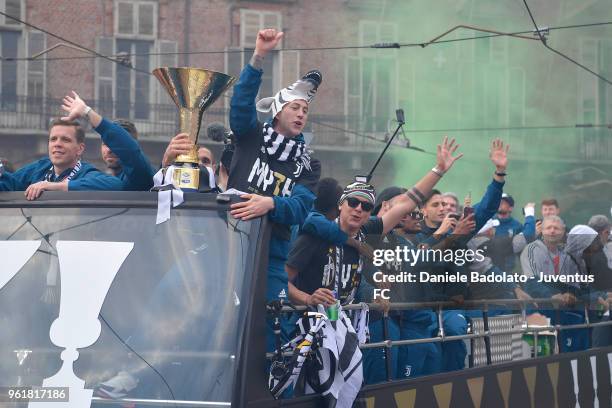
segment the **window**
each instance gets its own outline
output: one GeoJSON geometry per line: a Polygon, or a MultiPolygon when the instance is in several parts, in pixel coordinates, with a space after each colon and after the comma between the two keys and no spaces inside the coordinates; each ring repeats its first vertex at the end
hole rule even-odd
{"type": "Polygon", "coordinates": [[[491,38],[487,37],[484,37],[474,41],[474,60],[478,63],[489,63],[491,55],[491,38]]]}
{"type": "MultiPolygon", "coordinates": [[[[597,106],[598,94],[598,79],[585,71],[581,70],[577,70],[578,74],[578,88],[581,92],[578,109],[581,120],[585,123],[595,124],[599,122],[597,106]]],[[[582,39],[581,44],[581,63],[593,70],[598,71],[599,62],[598,59],[598,40],[594,39],[582,39]]]]}
{"type": "MultiPolygon", "coordinates": [[[[245,59],[250,58],[249,52],[238,47],[225,47],[225,67],[224,71],[225,73],[239,79],[240,72],[246,63],[245,59]]],[[[223,96],[225,109],[229,111],[231,98],[233,94],[233,87],[232,87],[226,91],[223,96]]]]}
{"type": "MultiPolygon", "coordinates": [[[[44,103],[45,91],[45,75],[46,61],[43,59],[27,61],[27,69],[26,94],[27,96],[26,109],[30,112],[42,113],[44,103]]],[[[27,37],[27,46],[28,56],[34,55],[46,49],[46,38],[44,33],[35,31],[29,31],[27,37]]]]}
{"type": "MultiPolygon", "coordinates": [[[[157,112],[157,121],[174,122],[176,119],[177,110],[174,103],[164,88],[156,83],[154,88],[157,93],[157,102],[159,105],[155,111],[157,112]]],[[[160,40],[157,44],[157,50],[158,56],[157,67],[174,67],[178,66],[178,55],[176,54],[178,47],[177,41],[160,40]]]]}
{"type": "Polygon", "coordinates": [[[508,96],[509,126],[525,126],[525,73],[522,68],[516,67],[509,70],[507,90],[508,88],[508,96]]]}
{"type": "MultiPolygon", "coordinates": [[[[25,9],[22,3],[22,0],[0,0],[0,10],[9,15],[14,16],[22,20],[24,19],[25,9]]],[[[16,28],[21,26],[21,24],[14,20],[10,18],[0,15],[0,26],[9,27],[14,27],[16,28]]]]}
{"type": "Polygon", "coordinates": [[[21,31],[2,31],[0,34],[0,54],[4,58],[0,62],[0,105],[2,109],[14,111],[17,104],[18,74],[18,63],[15,61],[6,60],[6,58],[18,58],[18,49],[22,46],[21,41],[21,31]]]}
{"type": "Polygon", "coordinates": [[[157,38],[157,27],[158,7],[157,2],[145,1],[115,1],[115,33],[117,37],[128,38],[153,39],[157,38]]]}
{"type": "MultiPolygon", "coordinates": [[[[237,367],[242,366],[246,353],[242,352],[246,330],[250,320],[255,277],[260,273],[256,247],[264,237],[259,219],[235,227],[225,222],[227,207],[202,197],[192,200],[198,207],[176,209],[161,230],[153,221],[156,208],[139,208],[142,204],[134,200],[129,208],[103,208],[108,205],[117,206],[117,201],[99,202],[99,207],[61,208],[22,208],[36,228],[27,223],[17,229],[23,218],[20,208],[0,208],[0,245],[7,245],[6,237],[14,231],[14,239],[39,242],[41,238],[36,229],[50,234],[40,251],[34,254],[7,285],[1,280],[0,317],[3,327],[0,344],[2,383],[15,384],[20,377],[24,387],[39,384],[39,375],[24,375],[23,367],[37,369],[36,373],[55,373],[62,364],[60,349],[53,345],[48,331],[60,308],[78,319],[66,318],[67,330],[61,333],[79,332],[85,326],[81,315],[70,310],[75,303],[65,301],[77,293],[67,288],[82,287],[64,273],[66,265],[54,255],[59,241],[67,248],[74,244],[66,241],[90,241],[87,245],[98,245],[97,254],[105,252],[106,244],[97,241],[134,243],[132,251],[114,270],[119,269],[100,311],[113,327],[102,325],[99,340],[79,352],[92,358],[81,358],[74,371],[78,377],[88,380],[101,373],[109,379],[125,368],[136,371],[143,390],[140,398],[153,400],[161,407],[169,396],[152,367],[141,371],[138,365],[125,366],[134,360],[128,348],[118,346],[114,331],[150,360],[153,354],[156,363],[173,392],[173,400],[215,401],[214,406],[230,406],[234,388],[242,379],[237,367]],[[21,367],[12,353],[14,345],[24,349],[38,347],[59,350],[51,356],[35,360],[30,356],[21,367]],[[60,305],[40,301],[42,277],[55,276],[61,268],[60,278],[48,288],[56,289],[60,305]],[[165,245],[174,241],[179,233],[181,245],[165,245]],[[172,327],[170,336],[159,327],[172,327]],[[24,309],[31,318],[24,322],[24,309]]],[[[7,259],[2,259],[2,277],[6,276],[7,259]]],[[[101,261],[90,258],[89,262],[102,262],[107,272],[108,258],[101,261]]],[[[66,249],[62,254],[80,264],[66,249]]],[[[91,264],[83,263],[83,269],[91,269],[91,264]]],[[[74,204],[74,195],[67,196],[74,204]]]]}
{"type": "Polygon", "coordinates": [[[116,55],[126,54],[131,56],[129,59],[133,68],[139,69],[136,71],[130,67],[119,64],[115,64],[116,81],[115,82],[115,116],[119,118],[138,119],[149,119],[151,96],[150,92],[151,86],[151,75],[148,75],[152,68],[150,62],[153,42],[139,40],[117,39],[115,46],[116,55]]]}
{"type": "MultiPolygon", "coordinates": [[[[242,69],[252,56],[258,31],[264,28],[273,28],[282,29],[281,17],[280,13],[240,9],[240,43],[238,47],[226,47],[225,72],[230,75],[238,77],[242,69]]],[[[300,76],[300,53],[296,51],[272,51],[264,61],[262,81],[259,92],[258,98],[272,96],[282,87],[289,85],[297,80],[300,76]]],[[[225,93],[226,108],[229,108],[232,92],[232,88],[225,93]]],[[[276,48],[282,48],[285,38],[276,48]]],[[[261,120],[267,119],[266,114],[260,116],[261,120]]]]}
{"type": "MultiPolygon", "coordinates": [[[[97,108],[104,116],[114,116],[114,111],[113,107],[114,95],[113,85],[114,81],[116,63],[102,58],[96,58],[96,98],[98,102],[97,108]]],[[[97,39],[97,52],[103,55],[111,56],[115,54],[115,50],[114,46],[115,40],[109,37],[101,37],[97,39]]]]}
{"type": "MultiPolygon", "coordinates": [[[[282,27],[280,13],[245,9],[240,9],[240,46],[243,48],[254,48],[258,31],[264,28],[275,28],[281,31],[282,27]]],[[[279,47],[280,49],[282,46],[282,41],[279,47]]]]}
{"type": "MultiPolygon", "coordinates": [[[[602,80],[583,70],[577,68],[579,94],[578,105],[578,116],[584,124],[599,124],[612,122],[612,92],[609,85],[602,80]]],[[[612,77],[612,41],[607,39],[587,38],[582,38],[580,44],[581,63],[592,70],[607,78],[612,77]]],[[[607,129],[597,128],[582,128],[582,134],[585,139],[583,143],[585,151],[586,158],[606,158],[606,154],[609,150],[609,133],[607,129]]]]}
{"type": "Polygon", "coordinates": [[[475,82],[481,82],[473,79],[477,78],[475,72],[471,63],[462,62],[457,64],[457,94],[462,96],[455,98],[457,105],[457,116],[456,123],[466,127],[472,126],[474,124],[468,122],[474,117],[475,111],[475,94],[474,92],[475,82]]]}
{"type": "MultiPolygon", "coordinates": [[[[273,28],[282,29],[281,18],[280,13],[259,11],[255,10],[242,9],[240,12],[240,48],[245,50],[242,63],[240,69],[247,63],[254,49],[258,31],[264,28],[273,28]]],[[[258,97],[265,97],[273,95],[282,86],[288,85],[281,82],[281,76],[280,57],[278,51],[272,51],[264,61],[262,81],[258,97]]],[[[282,48],[283,41],[276,48],[282,48]]]]}
{"type": "Polygon", "coordinates": [[[490,47],[490,62],[504,67],[507,63],[508,55],[508,38],[504,36],[499,37],[491,38],[490,47]]]}
{"type": "MultiPolygon", "coordinates": [[[[599,117],[600,123],[612,123],[612,87],[603,81],[595,78],[598,83],[598,90],[599,98],[598,103],[599,117]]],[[[612,77],[612,41],[608,40],[600,39],[598,51],[599,53],[599,63],[596,70],[603,76],[608,79],[612,77]]]]}
{"type": "Polygon", "coordinates": [[[127,39],[107,37],[98,37],[97,42],[97,51],[101,54],[111,56],[115,55],[118,60],[124,58],[130,62],[132,67],[138,70],[101,58],[96,58],[96,98],[98,102],[98,108],[103,115],[134,120],[144,120],[175,121],[176,109],[171,99],[161,87],[152,85],[158,80],[148,74],[154,68],[160,66],[178,66],[178,58],[176,54],[178,47],[176,41],[161,40],[154,42],[146,40],[127,39]],[[154,52],[162,55],[148,55],[154,52]],[[150,104],[160,104],[154,107],[150,104]]]}
{"type": "Polygon", "coordinates": [[[281,87],[284,87],[294,82],[304,74],[300,72],[300,55],[299,51],[283,51],[280,56],[281,74],[280,83],[281,81],[281,87]]]}
{"type": "Polygon", "coordinates": [[[151,84],[152,76],[148,74],[152,70],[150,54],[153,48],[153,42],[140,40],[118,39],[102,37],[97,40],[98,52],[104,55],[116,55],[119,60],[122,54],[131,63],[131,68],[102,58],[96,58],[96,94],[100,111],[104,114],[120,118],[135,120],[139,119],[148,120],[150,113],[150,105],[153,99],[151,95],[151,84]]]}
{"type": "MultiPolygon", "coordinates": [[[[17,108],[17,95],[19,87],[18,74],[20,66],[16,61],[7,61],[6,58],[15,58],[20,57],[23,49],[21,30],[21,25],[13,19],[0,15],[0,27],[3,29],[0,32],[0,54],[3,58],[0,62],[0,108],[13,111],[17,108]]],[[[21,0],[0,0],[0,10],[9,15],[22,19],[24,18],[24,8],[21,0]]]]}
{"type": "MultiPolygon", "coordinates": [[[[347,61],[345,96],[348,121],[347,126],[351,129],[372,132],[386,132],[388,120],[393,117],[397,104],[397,54],[395,50],[378,50],[362,49],[357,56],[349,57],[347,61]]],[[[359,30],[360,45],[369,45],[382,42],[397,42],[397,28],[395,24],[387,23],[377,23],[369,21],[361,21],[359,30]]]]}

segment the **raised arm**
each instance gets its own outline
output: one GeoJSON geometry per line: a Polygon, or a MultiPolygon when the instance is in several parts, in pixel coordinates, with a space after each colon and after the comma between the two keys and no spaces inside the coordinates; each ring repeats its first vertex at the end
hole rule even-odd
{"type": "Polygon", "coordinates": [[[499,207],[505,181],[506,170],[508,163],[508,159],[509,145],[505,144],[501,139],[496,139],[492,141],[489,158],[495,167],[493,178],[480,202],[474,205],[475,223],[476,221],[475,231],[479,230],[484,226],[487,221],[495,215],[499,207]]]}
{"type": "Polygon", "coordinates": [[[255,100],[261,84],[263,60],[270,51],[274,49],[283,36],[283,32],[278,32],[274,29],[265,29],[259,31],[257,35],[255,50],[250,62],[243,68],[239,80],[234,87],[230,105],[230,125],[231,129],[236,136],[238,140],[250,132],[257,128],[257,113],[255,104],[255,100]]]}
{"type": "Polygon", "coordinates": [[[435,185],[452,166],[456,160],[461,158],[464,154],[452,155],[460,145],[455,144],[455,139],[450,140],[445,136],[442,143],[437,146],[437,155],[436,164],[434,168],[426,173],[415,185],[404,194],[400,195],[400,202],[392,207],[386,214],[382,216],[383,224],[383,233],[385,234],[392,230],[400,221],[407,214],[423,203],[435,185]]]}
{"type": "Polygon", "coordinates": [[[104,118],[100,115],[83,101],[76,92],[72,91],[72,96],[64,96],[62,107],[68,114],[61,119],[70,121],[80,118],[87,118],[95,129],[101,136],[102,141],[120,160],[126,179],[125,190],[147,190],[151,188],[153,184],[153,179],[154,172],[149,161],[144,154],[137,141],[121,126],[104,118]]]}

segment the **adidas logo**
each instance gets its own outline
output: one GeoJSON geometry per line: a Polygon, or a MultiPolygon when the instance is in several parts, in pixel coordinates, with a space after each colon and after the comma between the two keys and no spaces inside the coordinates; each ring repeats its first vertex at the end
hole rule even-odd
{"type": "Polygon", "coordinates": [[[287,295],[285,289],[282,289],[280,293],[278,295],[279,298],[287,298],[287,295]]]}

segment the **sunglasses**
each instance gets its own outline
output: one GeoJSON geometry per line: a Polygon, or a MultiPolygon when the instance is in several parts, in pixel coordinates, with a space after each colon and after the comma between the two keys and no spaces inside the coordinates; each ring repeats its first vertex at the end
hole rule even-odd
{"type": "Polygon", "coordinates": [[[418,221],[423,219],[423,215],[421,212],[417,211],[413,211],[409,213],[408,216],[418,221]]]}
{"type": "Polygon", "coordinates": [[[354,197],[349,197],[345,199],[350,208],[357,208],[360,204],[362,209],[362,210],[368,212],[372,211],[374,206],[372,203],[368,202],[362,201],[354,197]]]}

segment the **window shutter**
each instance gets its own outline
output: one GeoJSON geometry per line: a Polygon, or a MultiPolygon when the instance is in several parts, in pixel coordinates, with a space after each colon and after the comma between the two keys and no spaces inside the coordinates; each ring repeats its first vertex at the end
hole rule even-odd
{"type": "MultiPolygon", "coordinates": [[[[243,48],[254,48],[258,31],[264,28],[275,28],[278,30],[282,30],[281,17],[279,13],[255,11],[253,10],[241,9],[241,39],[240,46],[243,48]]],[[[282,41],[278,47],[278,48],[282,48],[282,41]]]]}
{"type": "MultiPolygon", "coordinates": [[[[45,46],[45,37],[44,33],[40,32],[30,31],[28,34],[28,55],[32,55],[37,54],[44,50],[45,46]]],[[[44,69],[44,59],[36,59],[34,60],[28,61],[28,72],[37,73],[42,73],[44,69]]]]}
{"type": "Polygon", "coordinates": [[[158,45],[158,53],[160,54],[158,59],[158,63],[160,67],[176,67],[178,64],[178,56],[177,54],[178,46],[176,41],[159,40],[158,45]]]}
{"type": "MultiPolygon", "coordinates": [[[[26,94],[29,98],[34,98],[41,103],[44,96],[45,61],[41,59],[35,59],[37,60],[27,61],[27,71],[26,94]]],[[[28,41],[28,55],[33,55],[45,50],[45,34],[41,32],[30,31],[27,35],[28,41]]]]}
{"type": "Polygon", "coordinates": [[[130,3],[124,2],[119,2],[117,5],[117,30],[119,34],[126,34],[130,35],[135,33],[134,24],[134,5],[130,3]]]}
{"type": "MultiPolygon", "coordinates": [[[[112,107],[113,101],[113,88],[115,67],[115,63],[112,62],[103,58],[96,58],[96,77],[97,81],[96,92],[97,106],[101,113],[107,116],[114,116],[112,107]]],[[[99,37],[97,40],[97,52],[103,55],[111,56],[115,54],[114,39],[109,37],[99,37]]]]}
{"type": "MultiPolygon", "coordinates": [[[[579,101],[579,110],[583,123],[599,123],[597,108],[598,90],[598,81],[582,70],[577,70],[579,88],[581,93],[581,97],[579,101]]],[[[581,62],[588,67],[598,67],[598,40],[591,38],[585,38],[581,40],[581,62]]]]}
{"type": "Polygon", "coordinates": [[[242,48],[254,48],[257,34],[262,24],[261,21],[261,17],[260,13],[247,10],[241,10],[241,40],[240,44],[242,48]]]}
{"type": "Polygon", "coordinates": [[[280,22],[280,15],[276,13],[263,13],[263,26],[260,28],[274,28],[278,30],[282,29],[280,22]]]}
{"type": "Polygon", "coordinates": [[[361,71],[361,59],[356,57],[347,57],[347,72],[346,77],[347,83],[345,88],[346,92],[346,98],[347,128],[355,130],[359,129],[358,119],[361,115],[361,102],[362,94],[361,71]]]}
{"type": "MultiPolygon", "coordinates": [[[[161,55],[158,55],[158,67],[178,67],[178,56],[176,53],[178,49],[178,45],[176,41],[160,40],[157,45],[157,52],[161,55]]],[[[157,100],[159,104],[166,105],[171,105],[166,113],[166,109],[160,109],[161,120],[171,121],[175,119],[175,113],[174,103],[165,90],[160,86],[156,86],[158,94],[157,100]]]]}
{"type": "MultiPolygon", "coordinates": [[[[21,19],[22,13],[21,0],[5,0],[5,13],[9,15],[14,16],[21,19]]],[[[18,25],[21,24],[12,19],[3,17],[6,25],[18,25]]]]}
{"type": "Polygon", "coordinates": [[[281,54],[281,87],[291,84],[301,77],[300,66],[300,55],[299,51],[283,51],[281,54]]]}
{"type": "Polygon", "coordinates": [[[397,41],[397,32],[396,28],[397,28],[395,24],[385,23],[380,24],[379,34],[377,42],[393,42],[397,41]]]}
{"type": "Polygon", "coordinates": [[[378,29],[376,23],[369,21],[360,21],[360,45],[364,46],[365,45],[371,45],[378,42],[378,34],[377,36],[378,29]]]}
{"type": "Polygon", "coordinates": [[[148,36],[152,36],[156,33],[154,33],[155,20],[154,22],[155,15],[154,11],[155,5],[152,3],[142,3],[137,7],[139,7],[138,18],[138,34],[148,36]]]}
{"type": "MultiPolygon", "coordinates": [[[[245,52],[241,48],[231,47],[226,47],[225,60],[225,68],[224,72],[236,78],[238,78],[242,69],[246,63],[245,58],[245,52]]],[[[224,93],[225,108],[229,110],[231,97],[233,95],[233,86],[224,93]]]]}

